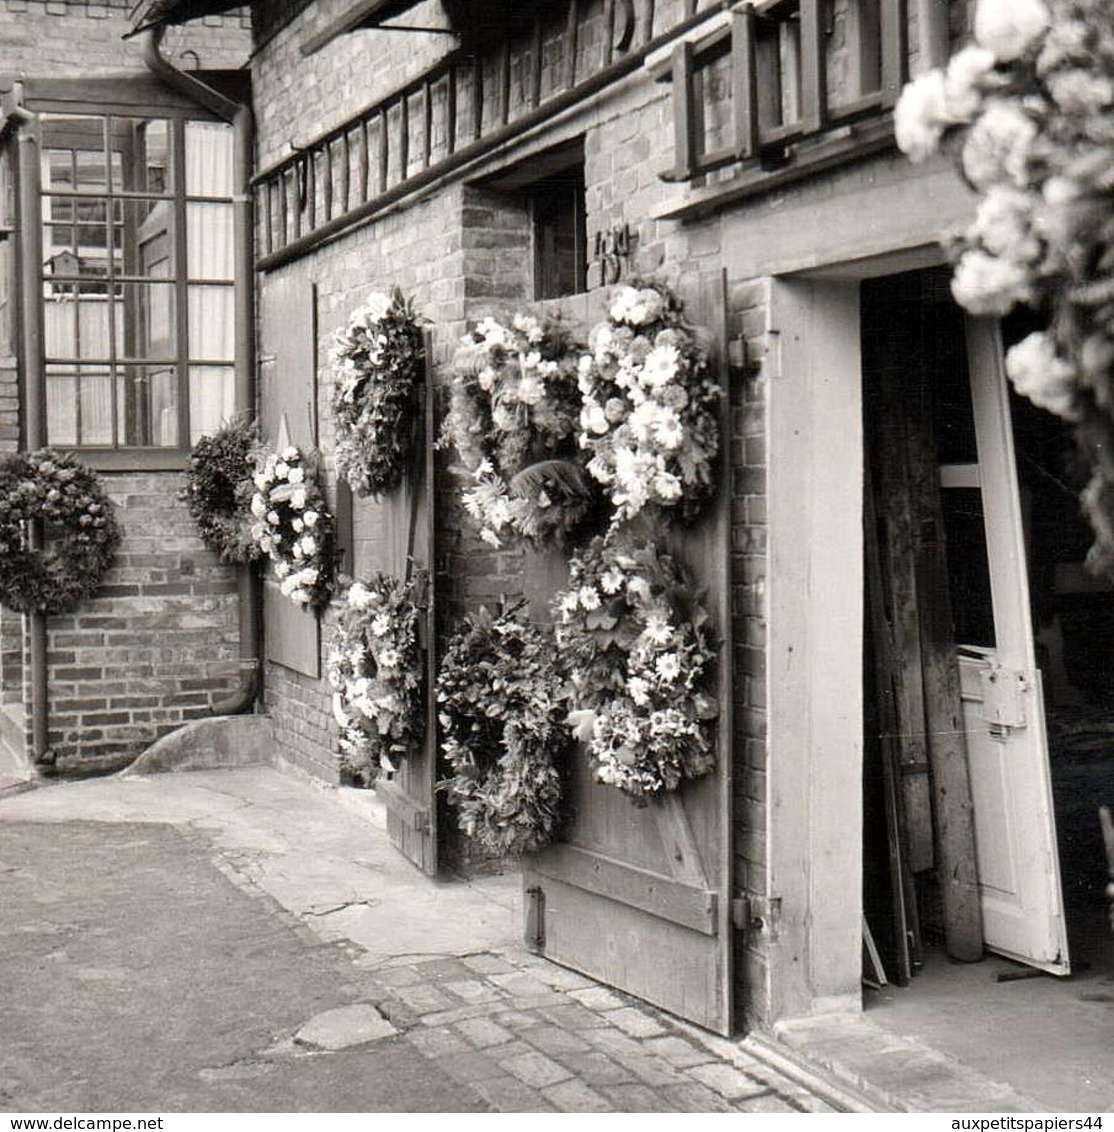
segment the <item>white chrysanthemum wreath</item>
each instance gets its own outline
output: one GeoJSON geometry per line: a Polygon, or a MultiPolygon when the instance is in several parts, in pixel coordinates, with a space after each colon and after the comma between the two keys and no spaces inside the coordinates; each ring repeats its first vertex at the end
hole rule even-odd
{"type": "Polygon", "coordinates": [[[376,292],[350,316],[346,329],[339,333],[331,355],[335,376],[332,404],[336,427],[335,456],[337,470],[359,496],[380,495],[399,485],[411,454],[420,406],[419,396],[424,375],[425,351],[421,323],[409,301],[396,286],[390,295],[376,292]]]}
{"type": "Polygon", "coordinates": [[[621,540],[613,534],[595,539],[570,562],[570,588],[554,597],[557,641],[571,677],[569,725],[588,748],[597,782],[613,785],[638,800],[678,788],[683,780],[708,774],[716,766],[714,724],[719,708],[710,690],[715,658],[708,615],[680,564],[649,542],[621,540]]]}
{"type": "Polygon", "coordinates": [[[615,509],[615,522],[631,519],[649,504],[668,509],[691,521],[714,492],[713,462],[719,450],[718,387],[709,377],[708,356],[685,321],[679,300],[663,285],[620,286],[613,291],[607,319],[590,333],[590,351],[579,362],[579,388],[583,399],[579,419],[579,443],[590,455],[587,471],[602,484],[615,509]]]}
{"type": "Polygon", "coordinates": [[[279,453],[264,451],[260,453],[253,479],[256,490],[250,504],[253,517],[252,537],[261,551],[269,557],[283,594],[297,604],[316,609],[322,608],[328,603],[333,589],[332,552],[332,520],[312,467],[297,447],[289,445],[279,453]]]}
{"type": "Polygon", "coordinates": [[[333,691],[333,713],[342,730],[339,739],[341,768],[347,777],[361,785],[371,785],[381,772],[394,773],[403,759],[414,751],[424,732],[424,668],[419,638],[421,612],[416,598],[422,587],[421,579],[403,581],[382,572],[367,581],[354,581],[345,592],[327,654],[327,675],[333,691]]]}

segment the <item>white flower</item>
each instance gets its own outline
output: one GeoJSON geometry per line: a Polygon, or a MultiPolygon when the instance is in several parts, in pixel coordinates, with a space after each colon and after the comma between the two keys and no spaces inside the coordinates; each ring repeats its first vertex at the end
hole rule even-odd
{"type": "Polygon", "coordinates": [[[368,323],[382,321],[390,311],[392,303],[390,296],[381,292],[374,292],[368,297],[363,313],[368,323]]]}
{"type": "Polygon", "coordinates": [[[291,573],[291,568],[288,562],[283,561],[275,562],[274,569],[275,575],[281,580],[287,577],[291,573]]]}
{"type": "Polygon", "coordinates": [[[980,203],[976,219],[967,236],[972,243],[981,243],[992,255],[1006,257],[1016,262],[1033,262],[1041,256],[1041,244],[1032,231],[1033,209],[1036,197],[1006,185],[997,184],[991,186],[980,203]]]}
{"type": "Polygon", "coordinates": [[[307,557],[311,557],[317,552],[317,544],[315,538],[311,535],[306,534],[300,539],[298,544],[301,548],[303,554],[307,557]]]}
{"type": "Polygon", "coordinates": [[[486,526],[480,530],[480,538],[486,543],[497,549],[501,547],[502,543],[495,531],[486,526]]]}
{"type": "Polygon", "coordinates": [[[581,409],[580,420],[580,425],[583,432],[598,435],[605,435],[610,429],[610,424],[602,407],[597,402],[589,402],[581,409]]]}
{"type": "Polygon", "coordinates": [[[371,593],[362,582],[357,581],[352,583],[347,592],[346,599],[349,606],[357,610],[362,610],[367,608],[372,604],[373,598],[371,593]]]}
{"type": "Polygon", "coordinates": [[[268,523],[274,526],[278,525],[280,521],[280,516],[276,511],[272,510],[267,512],[266,517],[268,523]]]}
{"type": "Polygon", "coordinates": [[[1051,19],[1049,10],[1042,0],[978,0],[974,22],[974,36],[977,43],[992,52],[999,61],[1007,62],[1018,59],[1034,47],[1048,29],[1051,19]]]}
{"type": "Polygon", "coordinates": [[[1042,332],[1034,332],[1010,349],[1005,362],[1007,374],[1019,393],[1027,397],[1037,405],[1067,420],[1077,420],[1080,416],[1076,398],[1077,386],[1075,369],[1057,355],[1055,347],[1048,335],[1042,332]]]}
{"type": "Polygon", "coordinates": [[[279,461],[275,466],[274,470],[277,477],[281,479],[287,479],[290,472],[290,466],[284,461],[279,461]]]}
{"type": "Polygon", "coordinates": [[[600,578],[600,586],[606,594],[613,595],[619,592],[623,586],[624,576],[622,572],[613,567],[607,570],[600,578]]]}
{"type": "Polygon", "coordinates": [[[304,486],[299,485],[294,488],[290,496],[290,503],[291,507],[298,510],[302,510],[306,505],[307,499],[307,493],[304,486]]]}
{"type": "Polygon", "coordinates": [[[508,343],[508,330],[493,318],[489,316],[480,320],[474,332],[483,339],[484,343],[488,348],[503,347],[508,343]]]}
{"type": "Polygon", "coordinates": [[[263,498],[259,493],[254,493],[250,505],[251,513],[258,518],[263,518],[267,511],[266,503],[263,498]]]}
{"type": "Polygon", "coordinates": [[[649,703],[649,684],[643,677],[634,676],[627,679],[626,689],[634,703],[639,706],[644,706],[649,703]]]}
{"type": "Polygon", "coordinates": [[[305,469],[302,467],[294,467],[289,469],[288,473],[286,477],[289,483],[294,484],[299,484],[305,482],[305,469]]]}
{"type": "Polygon", "coordinates": [[[561,595],[559,602],[559,608],[561,612],[567,616],[575,612],[578,607],[579,602],[577,593],[573,591],[568,591],[561,595]]]}
{"type": "Polygon", "coordinates": [[[304,523],[307,528],[311,529],[315,527],[319,518],[319,513],[313,510],[306,510],[302,517],[304,523]]]}
{"type": "Polygon", "coordinates": [[[964,252],[955,270],[951,285],[952,294],[958,303],[975,315],[1005,315],[1017,301],[1024,301],[1031,296],[1029,276],[1024,268],[1011,260],[994,256],[978,249],[972,249],[964,252]]]}
{"type": "Polygon", "coordinates": [[[544,340],[544,332],[538,320],[532,316],[521,314],[516,314],[513,319],[512,326],[518,331],[524,335],[529,343],[536,344],[544,340]]]}
{"type": "Polygon", "coordinates": [[[370,626],[370,630],[373,636],[380,637],[384,636],[390,631],[391,625],[391,620],[388,614],[384,612],[380,612],[373,618],[370,626]]]}
{"type": "Polygon", "coordinates": [[[681,480],[675,475],[669,472],[659,471],[653,478],[652,484],[654,492],[661,501],[669,503],[674,502],[683,495],[683,486],[681,480]]]}
{"type": "Polygon", "coordinates": [[[649,601],[651,594],[651,589],[649,581],[645,578],[641,576],[637,576],[630,579],[627,583],[627,589],[628,595],[638,601],[644,602],[649,601]]]}
{"type": "Polygon", "coordinates": [[[994,67],[995,59],[993,52],[972,43],[961,50],[949,60],[945,73],[944,94],[947,114],[955,121],[970,121],[978,111],[983,101],[981,84],[994,67]]]}
{"type": "Polygon", "coordinates": [[[945,128],[950,122],[947,111],[944,76],[940,70],[931,70],[903,87],[894,111],[895,138],[900,149],[915,163],[920,163],[936,152],[945,128]]]}
{"type": "Polygon", "coordinates": [[[1084,114],[1108,108],[1114,96],[1114,84],[1109,76],[1090,72],[1079,67],[1051,73],[1046,80],[1049,92],[1056,103],[1066,114],[1084,114]]]}
{"type": "Polygon", "coordinates": [[[676,653],[665,653],[656,658],[655,669],[659,677],[666,681],[674,681],[680,673],[680,663],[676,653]]]}
{"type": "Polygon", "coordinates": [[[591,611],[599,608],[602,603],[597,590],[592,586],[585,586],[580,588],[578,598],[580,605],[586,610],[591,611]]]}
{"type": "Polygon", "coordinates": [[[539,403],[545,395],[545,384],[540,377],[532,373],[528,373],[523,375],[518,384],[517,393],[518,400],[524,404],[533,406],[539,403]]]}
{"type": "Polygon", "coordinates": [[[490,392],[495,382],[497,374],[495,370],[490,366],[485,366],[477,373],[477,380],[480,387],[484,392],[490,392]]]}
{"type": "Polygon", "coordinates": [[[299,450],[296,446],[290,445],[283,449],[281,455],[281,459],[285,461],[292,461],[300,459],[300,454],[299,450]]]}
{"type": "Polygon", "coordinates": [[[669,644],[673,636],[673,628],[661,614],[655,613],[649,616],[643,631],[645,636],[652,644],[660,646],[669,644]]]}
{"type": "Polygon", "coordinates": [[[963,147],[962,162],[964,173],[973,185],[981,189],[1003,179],[1008,179],[1021,189],[1029,185],[1029,163],[1037,133],[1036,123],[1012,100],[1001,98],[988,99],[982,114],[974,121],[963,147]]]}
{"type": "MultiPolygon", "coordinates": [[[[658,420],[663,410],[656,402],[647,400],[638,405],[630,415],[628,422],[631,432],[639,442],[644,443],[650,439],[651,431],[658,420]]],[[[620,471],[620,476],[624,479],[629,478],[620,471]]]]}
{"type": "Polygon", "coordinates": [[[377,659],[380,668],[387,669],[396,669],[399,665],[402,659],[399,650],[392,648],[388,648],[379,653],[377,659]]]}
{"type": "Polygon", "coordinates": [[[647,355],[643,364],[641,375],[643,385],[656,390],[675,379],[681,352],[673,345],[660,345],[654,347],[647,355]]]}
{"type": "Polygon", "coordinates": [[[684,436],[684,432],[679,416],[672,410],[662,406],[652,426],[654,439],[661,447],[669,451],[675,450],[680,444],[684,436]]]}
{"type": "Polygon", "coordinates": [[[304,524],[303,520],[295,516],[291,521],[291,527],[296,533],[300,533],[304,528],[304,524]]]}

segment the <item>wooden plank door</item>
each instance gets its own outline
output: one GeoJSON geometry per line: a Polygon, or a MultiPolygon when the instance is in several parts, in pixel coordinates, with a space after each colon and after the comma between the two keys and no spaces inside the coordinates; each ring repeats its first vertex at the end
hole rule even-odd
{"type": "MultiPolygon", "coordinates": [[[[259,425],[264,440],[278,448],[292,443],[307,452],[316,448],[318,437],[316,398],[316,294],[314,285],[296,274],[269,279],[260,296],[260,360],[259,425]]],[[[269,568],[263,584],[264,624],[264,650],[266,659],[314,679],[321,676],[319,619],[315,613],[293,603],[283,595],[269,568]]]]}
{"type": "MultiPolygon", "coordinates": [[[[727,414],[725,397],[723,419],[724,451],[718,497],[694,528],[669,534],[669,550],[685,562],[704,592],[722,642],[718,668],[719,717],[716,772],[639,807],[617,789],[594,782],[583,750],[575,760],[571,789],[575,818],[566,842],[528,858],[524,868],[527,944],[542,955],[635,995],[709,1029],[729,1034],[733,1023],[730,908],[731,728],[729,711],[732,691],[728,569],[727,414]]],[[[719,343],[717,365],[722,372],[724,311],[723,280],[719,275],[701,280],[697,293],[687,297],[690,320],[714,329],[719,343]]]]}
{"type": "Polygon", "coordinates": [[[991,950],[1059,975],[1070,971],[1056,837],[1040,671],[1036,667],[1021,509],[999,326],[995,321],[968,319],[967,342],[978,456],[978,467],[950,478],[953,485],[980,488],[993,610],[994,646],[959,645],[961,692],[975,820],[979,883],[986,946],[991,950]]]}
{"type": "Polygon", "coordinates": [[[426,610],[422,633],[426,666],[426,727],[421,747],[406,757],[393,775],[381,775],[374,788],[386,806],[388,834],[394,846],[427,875],[435,875],[438,867],[436,806],[435,802],[437,727],[434,693],[437,663],[434,624],[434,525],[433,474],[434,442],[433,382],[430,371],[431,341],[426,334],[426,378],[419,403],[419,416],[410,467],[400,486],[378,501],[368,500],[354,504],[361,511],[359,532],[367,536],[359,540],[356,556],[359,573],[383,571],[400,578],[420,577],[426,580],[418,595],[426,610]]]}

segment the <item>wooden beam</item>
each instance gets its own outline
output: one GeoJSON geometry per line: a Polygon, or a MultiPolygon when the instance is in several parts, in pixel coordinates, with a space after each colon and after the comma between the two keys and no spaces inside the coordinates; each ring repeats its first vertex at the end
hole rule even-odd
{"type": "Polygon", "coordinates": [[[312,55],[337,38],[357,29],[371,27],[384,20],[400,14],[416,6],[420,0],[359,0],[339,16],[329,22],[319,31],[307,39],[300,47],[302,56],[312,55]]]}
{"type": "Polygon", "coordinates": [[[907,21],[905,0],[881,0],[880,19],[881,49],[881,82],[883,106],[889,108],[895,105],[908,75],[907,58],[907,21]]]}
{"type": "Polygon", "coordinates": [[[801,117],[805,133],[819,132],[826,123],[827,109],[825,38],[821,24],[820,0],[801,0],[800,10],[801,18],[801,117]]]}
{"type": "Polygon", "coordinates": [[[693,59],[693,44],[683,40],[673,49],[672,82],[672,92],[674,131],[674,165],[671,175],[672,179],[683,181],[690,179],[695,169],[696,155],[695,108],[692,87],[693,59]]]}
{"type": "Polygon", "coordinates": [[[570,844],[543,851],[531,858],[531,868],[540,874],[694,930],[706,936],[716,936],[718,902],[716,892],[701,886],[689,884],[570,844]]]}
{"type": "Polygon", "coordinates": [[[758,101],[756,59],[755,18],[752,8],[746,8],[732,12],[732,52],[735,142],[736,156],[741,160],[749,159],[756,152],[758,133],[758,101]]]}

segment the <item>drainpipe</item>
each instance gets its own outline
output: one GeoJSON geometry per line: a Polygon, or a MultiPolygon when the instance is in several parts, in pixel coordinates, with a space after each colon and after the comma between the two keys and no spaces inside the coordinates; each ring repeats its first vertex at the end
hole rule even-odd
{"type": "MultiPolygon", "coordinates": [[[[254,160],[254,135],[251,105],[234,101],[188,72],[179,69],[163,56],[160,49],[165,27],[159,26],[142,31],[144,63],[157,77],[233,126],[235,191],[234,202],[235,403],[237,412],[254,412],[256,362],[254,328],[254,233],[251,182],[254,160]]],[[[243,673],[241,688],[212,706],[214,715],[242,714],[253,709],[261,689],[261,587],[258,572],[249,564],[241,565],[238,578],[240,655],[243,673]]]]}
{"type": "MultiPolygon", "coordinates": [[[[20,244],[19,249],[22,302],[24,444],[28,451],[38,450],[46,444],[42,292],[41,170],[38,132],[33,127],[37,117],[17,103],[12,113],[21,126],[17,133],[20,219],[20,244]]],[[[29,643],[30,707],[32,735],[32,759],[35,766],[49,766],[53,761],[49,746],[47,658],[48,643],[46,614],[39,609],[27,614],[29,643]]],[[[43,536],[41,522],[31,523],[30,546],[41,549],[43,536]]]]}

